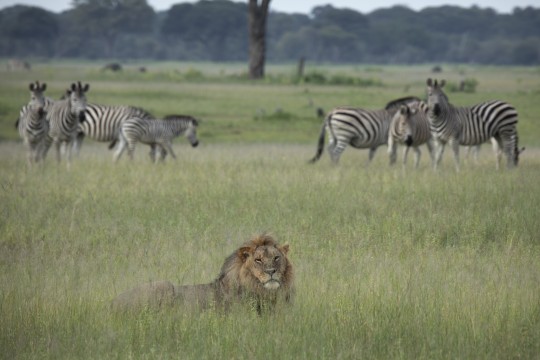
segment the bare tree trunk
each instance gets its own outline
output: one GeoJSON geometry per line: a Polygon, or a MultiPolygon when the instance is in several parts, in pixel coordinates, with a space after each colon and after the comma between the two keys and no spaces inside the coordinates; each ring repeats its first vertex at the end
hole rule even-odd
{"type": "Polygon", "coordinates": [[[297,73],[297,77],[298,79],[302,79],[304,75],[305,59],[306,58],[302,56],[299,60],[298,63],[297,73]]]}
{"type": "Polygon", "coordinates": [[[249,74],[251,79],[260,79],[264,77],[264,70],[266,46],[266,23],[270,0],[262,0],[259,5],[259,0],[249,0],[249,7],[248,5],[249,17],[248,25],[249,27],[249,74]]]}

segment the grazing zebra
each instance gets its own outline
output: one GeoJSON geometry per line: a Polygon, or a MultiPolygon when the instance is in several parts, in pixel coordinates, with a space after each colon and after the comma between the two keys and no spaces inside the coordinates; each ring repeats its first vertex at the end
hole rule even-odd
{"type": "Polygon", "coordinates": [[[390,156],[390,164],[393,165],[396,160],[397,144],[405,145],[403,153],[403,166],[405,166],[408,152],[412,146],[415,153],[415,168],[418,168],[421,153],[419,146],[425,144],[428,148],[429,152],[432,158],[432,149],[430,125],[426,115],[427,111],[427,104],[420,100],[409,105],[405,104],[400,105],[400,109],[396,113],[393,118],[390,127],[388,138],[388,152],[390,156]]]}
{"type": "Polygon", "coordinates": [[[120,129],[118,148],[114,156],[114,162],[118,161],[126,147],[128,148],[128,156],[133,160],[133,153],[137,142],[141,142],[150,145],[152,149],[150,155],[153,162],[157,162],[156,153],[158,147],[162,148],[161,156],[162,161],[168,151],[175,160],[177,158],[172,149],[172,140],[176,137],[183,134],[185,135],[193,147],[198,146],[197,133],[198,122],[194,117],[183,115],[175,115],[165,119],[150,119],[134,118],[126,120],[122,125],[120,129]]]}
{"type": "Polygon", "coordinates": [[[491,138],[495,138],[496,147],[497,169],[499,168],[500,160],[503,150],[507,157],[507,167],[511,168],[519,163],[519,155],[525,148],[518,149],[518,136],[516,127],[518,120],[518,114],[514,107],[503,101],[494,100],[485,102],[469,107],[456,107],[449,103],[448,98],[442,89],[446,83],[443,79],[440,83],[429,78],[425,81],[427,85],[428,107],[428,118],[430,122],[432,135],[436,148],[434,159],[434,168],[437,169],[442,157],[446,143],[450,143],[453,150],[456,169],[459,172],[459,145],[476,145],[484,143],[491,138]]]}
{"type": "Polygon", "coordinates": [[[67,91],[67,98],[62,100],[55,101],[50,108],[47,114],[47,119],[50,125],[47,144],[47,150],[53,143],[56,147],[57,161],[61,162],[61,147],[64,143],[67,154],[68,169],[71,161],[72,144],[76,136],[79,123],[85,121],[85,111],[87,102],[85,93],[90,89],[88,83],[83,87],[80,81],[77,84],[73,83],[70,90],[67,91]]]}
{"type": "Polygon", "coordinates": [[[45,144],[44,144],[48,131],[48,124],[46,120],[45,103],[45,99],[43,94],[46,89],[46,83],[40,84],[38,80],[34,83],[30,83],[29,88],[31,95],[30,102],[24,107],[25,111],[21,115],[17,123],[17,127],[20,135],[28,151],[27,156],[28,164],[37,163],[42,159],[45,144]]]}
{"type": "Polygon", "coordinates": [[[77,135],[74,145],[75,152],[79,153],[83,141],[86,136],[96,141],[103,142],[111,142],[108,148],[113,148],[116,144],[121,126],[124,121],[131,118],[154,118],[151,114],[141,108],[130,106],[115,106],[101,105],[89,103],[86,107],[85,114],[85,121],[79,124],[77,135]]]}

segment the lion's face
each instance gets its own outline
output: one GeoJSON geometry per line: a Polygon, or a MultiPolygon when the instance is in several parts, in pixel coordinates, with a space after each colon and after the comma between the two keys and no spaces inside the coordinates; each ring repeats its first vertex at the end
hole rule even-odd
{"type": "Polygon", "coordinates": [[[271,291],[276,290],[283,286],[286,281],[288,261],[286,256],[289,249],[288,244],[280,247],[273,245],[265,245],[256,247],[243,247],[238,250],[238,255],[241,259],[243,263],[241,271],[244,279],[251,278],[252,286],[254,283],[263,288],[271,291]]]}

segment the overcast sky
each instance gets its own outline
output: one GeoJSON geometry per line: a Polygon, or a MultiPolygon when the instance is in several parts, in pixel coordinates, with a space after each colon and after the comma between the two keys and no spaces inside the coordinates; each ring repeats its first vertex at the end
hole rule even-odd
{"type": "MultiPolygon", "coordinates": [[[[437,2],[422,0],[408,0],[403,1],[389,0],[368,1],[354,0],[272,0],[270,6],[272,10],[280,11],[289,13],[296,12],[307,14],[316,6],[330,4],[337,8],[349,8],[354,9],[363,13],[368,13],[378,8],[390,7],[394,5],[404,5],[412,9],[417,10],[431,6],[440,6],[446,4],[454,5],[468,8],[474,5],[484,8],[489,7],[493,8],[499,12],[505,13],[509,13],[516,7],[524,7],[528,6],[539,7],[540,4],[538,0],[478,0],[474,1],[466,0],[452,0],[437,2]]],[[[60,12],[70,8],[72,0],[0,0],[0,8],[2,8],[16,4],[34,5],[55,12],[60,12]]],[[[167,0],[147,0],[148,4],[152,6],[156,11],[168,10],[174,4],[184,2],[195,2],[197,1],[167,0]]]]}

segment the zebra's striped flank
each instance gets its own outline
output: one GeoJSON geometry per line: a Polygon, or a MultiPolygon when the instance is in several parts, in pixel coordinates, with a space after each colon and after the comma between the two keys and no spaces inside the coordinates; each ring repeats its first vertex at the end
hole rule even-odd
{"type": "Polygon", "coordinates": [[[176,156],[172,148],[172,140],[182,134],[186,137],[193,147],[198,146],[197,132],[198,122],[195,118],[185,115],[171,115],[164,119],[154,119],[132,118],[125,121],[121,126],[119,136],[119,143],[118,148],[114,156],[114,162],[118,161],[127,146],[129,158],[132,159],[136,144],[140,142],[151,146],[151,151],[150,155],[153,162],[157,161],[156,153],[159,147],[162,161],[168,152],[176,160],[176,156]]]}
{"type": "Polygon", "coordinates": [[[360,108],[348,107],[338,107],[329,112],[325,118],[320,133],[316,153],[309,163],[313,163],[319,160],[322,155],[327,129],[329,133],[329,139],[328,152],[333,163],[337,164],[342,153],[348,145],[360,149],[369,149],[369,161],[371,162],[378,147],[388,142],[388,132],[392,118],[399,108],[398,104],[405,103],[413,98],[401,98],[387,104],[388,109],[374,110],[368,110],[360,108]]]}
{"type": "Polygon", "coordinates": [[[111,142],[108,148],[113,148],[116,144],[118,137],[120,128],[123,122],[131,118],[154,118],[151,114],[144,109],[132,106],[121,105],[117,106],[102,105],[89,103],[86,107],[85,114],[85,121],[80,124],[77,133],[77,137],[74,145],[77,153],[79,152],[84,138],[88,137],[93,140],[101,142],[111,142]]]}

